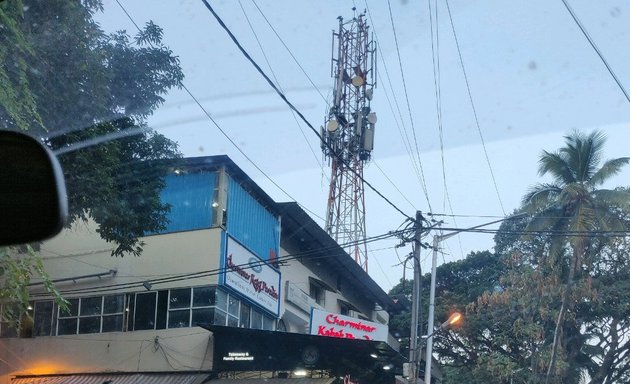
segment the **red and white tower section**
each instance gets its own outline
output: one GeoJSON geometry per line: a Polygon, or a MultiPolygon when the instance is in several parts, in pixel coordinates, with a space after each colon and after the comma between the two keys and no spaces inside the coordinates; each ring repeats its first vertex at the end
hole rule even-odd
{"type": "Polygon", "coordinates": [[[346,22],[339,16],[339,30],[333,32],[331,74],[334,79],[333,97],[325,120],[325,125],[321,128],[322,150],[331,167],[331,176],[326,218],[325,229],[355,260],[367,273],[368,261],[366,239],[364,183],[362,178],[365,164],[369,162],[374,145],[374,132],[377,115],[371,111],[370,104],[376,83],[376,46],[370,35],[364,14],[361,14],[346,22]]]}

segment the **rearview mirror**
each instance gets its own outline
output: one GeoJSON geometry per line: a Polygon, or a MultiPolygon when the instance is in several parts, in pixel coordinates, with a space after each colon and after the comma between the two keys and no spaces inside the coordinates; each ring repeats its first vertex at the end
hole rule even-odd
{"type": "Polygon", "coordinates": [[[68,211],[65,184],[61,168],[56,158],[48,148],[34,138],[21,133],[5,131],[0,131],[0,246],[40,241],[53,236],[60,232],[66,222],[68,211]]]}

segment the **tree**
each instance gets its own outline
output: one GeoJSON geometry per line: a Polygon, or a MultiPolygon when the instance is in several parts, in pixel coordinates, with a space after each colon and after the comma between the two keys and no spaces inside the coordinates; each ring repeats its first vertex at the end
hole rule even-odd
{"type": "Polygon", "coordinates": [[[6,88],[5,97],[0,97],[0,123],[11,129],[25,130],[35,136],[44,137],[48,145],[57,152],[66,177],[71,221],[92,217],[99,225],[99,232],[104,239],[118,244],[112,254],[119,256],[126,254],[139,255],[142,249],[138,236],[164,228],[168,207],[160,202],[159,197],[167,167],[156,161],[148,168],[147,162],[179,156],[176,143],[152,131],[146,124],[146,118],[164,101],[163,97],[170,88],[180,86],[183,76],[177,57],[161,43],[162,29],[150,22],[133,39],[124,31],[106,35],[93,19],[93,14],[103,9],[100,0],[69,1],[57,0],[44,2],[31,0],[2,2],[0,9],[0,19],[10,34],[4,35],[0,58],[4,58],[0,78],[6,88]]]}
{"type": "Polygon", "coordinates": [[[562,291],[561,303],[556,322],[546,381],[554,374],[558,352],[561,343],[562,331],[566,313],[574,308],[577,298],[572,296],[576,279],[582,279],[596,256],[588,252],[592,245],[591,233],[610,233],[627,230],[625,224],[619,217],[617,209],[628,209],[630,202],[630,194],[620,190],[598,189],[603,183],[616,174],[630,161],[628,157],[609,160],[599,167],[605,141],[604,135],[596,130],[587,136],[577,131],[565,137],[565,146],[553,153],[544,150],[539,160],[539,172],[540,176],[549,175],[554,179],[552,183],[534,185],[523,199],[523,211],[530,213],[532,217],[527,226],[525,231],[553,231],[553,238],[550,243],[546,257],[546,263],[550,268],[558,270],[566,279],[562,291]],[[568,244],[571,252],[566,252],[568,244]]]}
{"type": "MultiPolygon", "coordinates": [[[[446,319],[454,311],[466,312],[464,324],[455,331],[446,334],[440,333],[434,335],[434,350],[448,366],[455,366],[457,372],[451,371],[451,377],[464,377],[470,381],[472,376],[463,373],[466,369],[475,365],[475,360],[468,355],[467,350],[460,349],[461,343],[466,342],[465,334],[474,335],[478,321],[473,314],[466,311],[467,307],[476,301],[478,297],[485,293],[495,291],[500,285],[500,279],[505,271],[505,267],[494,254],[488,251],[470,253],[465,259],[440,265],[437,269],[436,290],[436,307],[435,314],[437,319],[446,319]]],[[[409,336],[411,308],[391,315],[389,325],[391,334],[407,336],[401,344],[408,345],[407,340],[409,336]]],[[[402,281],[390,290],[389,295],[404,295],[411,301],[412,281],[400,279],[402,281]]],[[[429,291],[429,284],[423,284],[421,293],[422,299],[423,313],[428,313],[429,291]]],[[[427,330],[421,325],[426,323],[426,319],[419,320],[422,335],[427,330]]],[[[430,274],[425,274],[422,281],[430,281],[430,274]]],[[[484,382],[480,375],[476,375],[480,382],[484,382]]],[[[455,383],[459,379],[453,379],[455,383]]]]}
{"type": "MultiPolygon", "coordinates": [[[[162,29],[151,22],[133,37],[122,31],[107,35],[93,19],[94,14],[104,9],[100,0],[13,0],[0,2],[0,126],[4,129],[20,130],[42,139],[57,154],[66,178],[69,204],[70,225],[76,221],[92,219],[97,223],[100,237],[115,244],[112,256],[139,255],[142,251],[141,236],[164,228],[169,207],[161,202],[159,196],[170,165],[163,160],[180,157],[176,143],[147,127],[146,120],[164,101],[164,96],[171,88],[180,86],[183,77],[178,58],[162,42],[162,29]]],[[[1,255],[14,258],[23,268],[14,272],[30,278],[31,273],[42,272],[37,263],[26,266],[18,262],[24,256],[9,249],[1,255]]],[[[4,297],[22,297],[20,287],[2,284],[4,297]]],[[[0,275],[1,280],[25,282],[7,275],[12,269],[1,268],[0,275]]]]}

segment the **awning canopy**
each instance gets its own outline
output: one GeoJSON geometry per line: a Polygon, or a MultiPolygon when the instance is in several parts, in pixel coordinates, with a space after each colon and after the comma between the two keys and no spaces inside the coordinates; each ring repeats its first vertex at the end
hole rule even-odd
{"type": "Polygon", "coordinates": [[[181,373],[165,372],[163,373],[114,373],[80,374],[49,375],[39,376],[19,376],[11,380],[11,384],[200,384],[207,383],[210,378],[210,373],[181,373]]]}
{"type": "Polygon", "coordinates": [[[213,372],[264,371],[286,371],[290,372],[302,369],[313,370],[325,370],[330,372],[332,376],[339,377],[350,375],[361,382],[378,383],[394,383],[394,374],[402,374],[402,363],[406,360],[385,342],[338,338],[285,332],[258,330],[202,324],[198,325],[214,333],[213,372]]]}

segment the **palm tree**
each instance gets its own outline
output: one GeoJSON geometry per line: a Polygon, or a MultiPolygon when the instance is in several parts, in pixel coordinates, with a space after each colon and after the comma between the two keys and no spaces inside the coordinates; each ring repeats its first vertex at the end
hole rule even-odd
{"type": "Polygon", "coordinates": [[[587,135],[576,131],[565,137],[565,146],[552,153],[543,151],[539,159],[539,172],[540,176],[549,175],[554,179],[551,183],[537,184],[524,196],[522,210],[532,215],[527,227],[527,231],[547,231],[552,235],[546,260],[554,266],[568,266],[568,274],[562,296],[560,309],[556,322],[549,365],[546,378],[548,383],[555,366],[564,318],[568,307],[573,305],[569,302],[575,280],[581,274],[589,244],[595,234],[613,236],[615,231],[627,231],[626,226],[619,216],[619,210],[628,210],[630,203],[630,193],[618,190],[597,189],[606,181],[620,172],[624,165],[630,162],[629,156],[605,161],[599,168],[606,136],[598,130],[587,135]]]}

